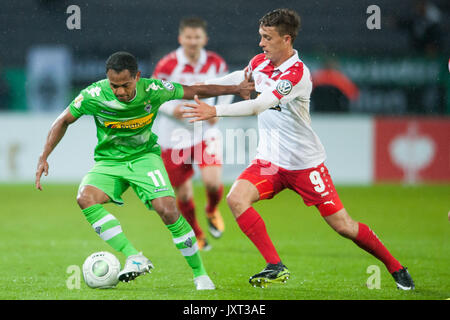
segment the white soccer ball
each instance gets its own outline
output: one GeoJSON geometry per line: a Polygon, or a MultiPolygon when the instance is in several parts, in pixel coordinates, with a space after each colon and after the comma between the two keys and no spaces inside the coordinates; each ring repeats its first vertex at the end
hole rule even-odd
{"type": "Polygon", "coordinates": [[[119,281],[118,277],[121,267],[120,262],[115,255],[105,251],[103,252],[96,252],[90,255],[85,261],[83,265],[83,276],[86,283],[89,287],[94,288],[103,288],[101,289],[111,288],[115,287],[119,281]]]}

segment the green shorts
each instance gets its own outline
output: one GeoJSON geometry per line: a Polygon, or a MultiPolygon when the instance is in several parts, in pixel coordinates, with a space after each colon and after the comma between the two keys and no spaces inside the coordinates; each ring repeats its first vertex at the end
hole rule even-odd
{"type": "Polygon", "coordinates": [[[88,185],[94,186],[107,194],[112,202],[121,205],[124,203],[121,196],[130,186],[145,205],[150,209],[152,209],[151,201],[156,198],[168,196],[176,197],[162,160],[159,155],[153,153],[149,153],[130,161],[114,161],[108,160],[98,161],[82,180],[79,188],[88,185]]]}

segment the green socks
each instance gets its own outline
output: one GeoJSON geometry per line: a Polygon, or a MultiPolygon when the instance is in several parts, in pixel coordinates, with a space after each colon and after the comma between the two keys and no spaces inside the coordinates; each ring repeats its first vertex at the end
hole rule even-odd
{"type": "Polygon", "coordinates": [[[133,246],[123,233],[119,222],[114,216],[104,209],[101,204],[97,204],[90,207],[86,208],[82,210],[87,220],[91,225],[94,229],[96,233],[114,249],[119,252],[121,252],[127,257],[131,255],[134,255],[139,253],[133,246]]]}
{"type": "MultiPolygon", "coordinates": [[[[123,233],[119,222],[114,216],[104,209],[101,204],[97,204],[82,210],[87,220],[94,229],[96,233],[114,249],[119,252],[122,252],[126,257],[139,253],[133,246],[123,233]]],[[[167,226],[172,235],[174,243],[186,260],[189,265],[192,269],[195,277],[207,274],[202,262],[198,247],[197,240],[191,227],[184,217],[180,215],[179,219],[173,224],[167,226]]]]}
{"type": "Polygon", "coordinates": [[[194,274],[194,278],[203,275],[207,275],[206,271],[203,265],[199,251],[197,241],[194,233],[191,227],[184,217],[180,215],[179,219],[173,224],[166,226],[172,234],[173,240],[176,246],[184,257],[189,265],[192,269],[194,274]]]}

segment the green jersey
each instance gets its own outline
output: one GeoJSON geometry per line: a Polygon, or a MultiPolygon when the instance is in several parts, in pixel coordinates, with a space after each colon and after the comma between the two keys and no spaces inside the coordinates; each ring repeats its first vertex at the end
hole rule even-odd
{"type": "Polygon", "coordinates": [[[73,100],[69,106],[71,114],[78,119],[83,115],[92,115],[96,123],[98,144],[95,149],[94,156],[95,161],[104,160],[122,160],[126,161],[134,159],[147,152],[160,153],[160,148],[157,142],[157,137],[151,130],[159,108],[164,102],[182,98],[184,94],[181,84],[154,79],[142,78],[136,83],[136,95],[134,99],[128,102],[122,102],[117,99],[110,86],[108,79],[101,80],[87,87],[73,100]]]}

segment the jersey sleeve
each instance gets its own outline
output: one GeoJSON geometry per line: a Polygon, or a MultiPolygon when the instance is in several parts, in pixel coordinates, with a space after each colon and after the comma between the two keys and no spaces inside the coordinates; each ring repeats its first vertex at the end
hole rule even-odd
{"type": "Polygon", "coordinates": [[[174,82],[167,81],[163,80],[155,79],[154,80],[155,85],[161,88],[157,91],[159,96],[159,100],[160,104],[162,104],[167,101],[174,100],[178,100],[183,98],[184,94],[184,90],[181,84],[174,82]]]}
{"type": "Polygon", "coordinates": [[[76,118],[78,118],[84,115],[90,114],[88,110],[89,98],[87,95],[86,89],[85,89],[80,92],[80,93],[69,105],[69,110],[72,115],[76,118]]]}
{"type": "Polygon", "coordinates": [[[312,83],[310,79],[306,79],[303,72],[303,68],[295,68],[295,69],[286,71],[275,83],[271,89],[273,94],[279,99],[281,103],[285,103],[290,101],[298,97],[306,99],[309,99],[309,96],[312,89],[312,83]]]}
{"type": "Polygon", "coordinates": [[[257,55],[252,58],[247,66],[244,70],[246,73],[250,72],[250,73],[254,71],[257,66],[262,63],[265,59],[265,55],[263,53],[257,55]]]}

